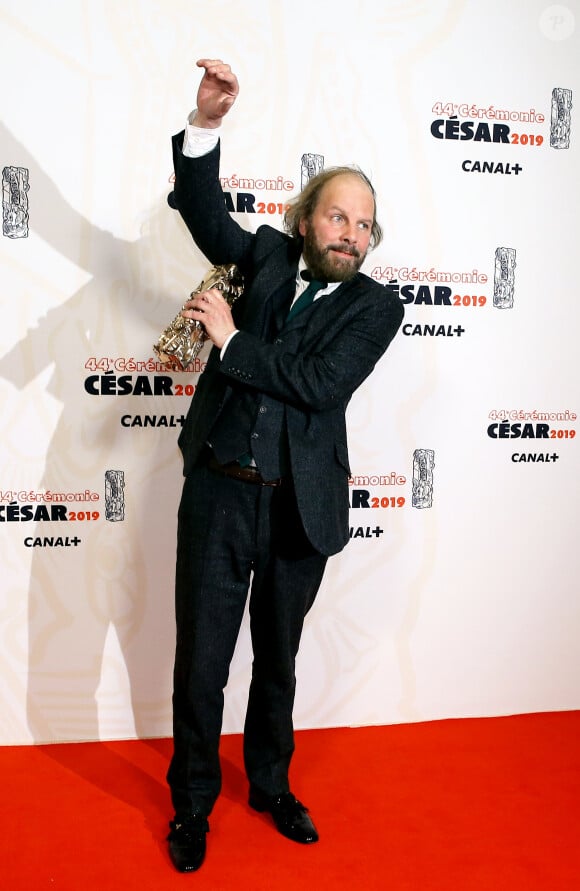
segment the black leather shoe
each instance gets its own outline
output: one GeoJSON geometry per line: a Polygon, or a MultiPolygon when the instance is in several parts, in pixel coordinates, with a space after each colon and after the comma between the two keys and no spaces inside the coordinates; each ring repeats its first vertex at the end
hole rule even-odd
{"type": "Polygon", "coordinates": [[[190,872],[198,870],[204,861],[206,850],[206,834],[209,830],[208,820],[202,814],[192,814],[180,821],[176,820],[170,822],[170,832],[168,836],[170,858],[176,869],[181,872],[190,872]]]}
{"type": "Polygon", "coordinates": [[[270,797],[257,790],[250,790],[249,806],[259,812],[267,812],[271,814],[277,829],[280,833],[291,840],[305,844],[310,844],[318,841],[319,837],[316,829],[308,814],[308,809],[289,792],[283,793],[277,796],[270,797]]]}

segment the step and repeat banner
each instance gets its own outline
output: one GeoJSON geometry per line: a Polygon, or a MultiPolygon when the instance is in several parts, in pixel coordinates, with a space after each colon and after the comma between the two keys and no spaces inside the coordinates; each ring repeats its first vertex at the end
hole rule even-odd
{"type": "MultiPolygon", "coordinates": [[[[0,154],[2,189],[0,373],[0,628],[1,744],[170,735],[175,535],[182,466],[176,440],[208,354],[204,349],[192,374],[169,371],[159,364],[152,346],[209,267],[166,199],[172,187],[171,134],[182,129],[200,81],[194,60],[207,55],[229,61],[240,78],[241,94],[223,129],[221,178],[228,209],[243,227],[280,226],[286,204],[315,171],[327,166],[357,162],[374,181],[385,239],[365,261],[365,272],[401,299],[406,311],[401,333],[349,405],[351,540],[344,552],[331,560],[319,598],[309,615],[298,660],[297,727],[371,724],[580,708],[580,615],[578,542],[580,395],[578,383],[580,163],[580,4],[517,0],[387,0],[383,4],[292,0],[128,0],[120,4],[105,0],[0,0],[2,115],[0,154]]],[[[226,693],[225,732],[242,730],[252,652],[244,623],[226,693]]]]}

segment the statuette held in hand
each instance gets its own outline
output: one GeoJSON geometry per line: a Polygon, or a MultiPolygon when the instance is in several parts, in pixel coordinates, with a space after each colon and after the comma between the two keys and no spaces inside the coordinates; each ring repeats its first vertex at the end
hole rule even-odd
{"type": "MultiPolygon", "coordinates": [[[[153,347],[162,363],[173,370],[182,371],[188,368],[198,355],[207,339],[207,334],[201,321],[185,318],[180,312],[163,332],[158,341],[153,347]]],[[[214,288],[220,291],[230,307],[243,292],[243,278],[235,264],[226,264],[211,268],[191,296],[214,288]]]]}

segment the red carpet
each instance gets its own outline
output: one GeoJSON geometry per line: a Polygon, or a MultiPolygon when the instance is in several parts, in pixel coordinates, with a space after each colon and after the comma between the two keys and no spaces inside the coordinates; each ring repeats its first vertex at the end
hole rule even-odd
{"type": "Polygon", "coordinates": [[[313,889],[484,891],[572,891],[580,886],[580,711],[503,718],[448,721],[374,728],[298,732],[292,790],[309,805],[322,840],[306,848],[278,836],[266,816],[248,810],[239,736],[223,738],[224,789],[211,819],[207,860],[198,874],[177,874],[168,860],[164,838],[171,813],[164,777],[171,746],[168,740],[0,748],[3,794],[0,883],[8,891],[75,891],[186,888],[245,891],[313,889]]]}

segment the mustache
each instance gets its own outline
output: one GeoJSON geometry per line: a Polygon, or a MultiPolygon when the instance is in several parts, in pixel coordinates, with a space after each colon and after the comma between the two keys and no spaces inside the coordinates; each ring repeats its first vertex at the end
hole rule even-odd
{"type": "Polygon", "coordinates": [[[359,259],[361,255],[359,250],[354,245],[333,244],[326,246],[325,253],[329,253],[331,251],[336,251],[348,254],[352,256],[357,259],[359,259]]]}

